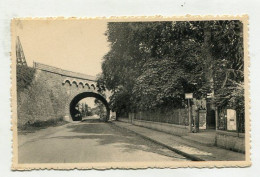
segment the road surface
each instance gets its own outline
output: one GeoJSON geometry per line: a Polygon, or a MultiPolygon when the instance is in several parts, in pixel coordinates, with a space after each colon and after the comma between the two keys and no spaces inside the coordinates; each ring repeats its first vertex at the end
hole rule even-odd
{"type": "Polygon", "coordinates": [[[69,123],[58,127],[50,127],[29,133],[18,133],[18,163],[71,163],[104,162],[123,162],[172,161],[178,161],[189,160],[184,157],[171,151],[168,149],[143,138],[126,130],[117,127],[111,123],[100,122],[99,120],[89,119],[82,122],[69,123]]]}

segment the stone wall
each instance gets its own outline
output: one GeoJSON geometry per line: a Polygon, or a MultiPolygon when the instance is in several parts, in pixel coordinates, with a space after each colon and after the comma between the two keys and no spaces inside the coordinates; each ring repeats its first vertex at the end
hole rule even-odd
{"type": "Polygon", "coordinates": [[[61,84],[62,76],[46,72],[40,70],[36,70],[34,79],[29,87],[17,93],[18,113],[18,127],[22,127],[26,124],[32,124],[36,122],[42,121],[46,121],[52,119],[61,119],[64,115],[64,107],[66,100],[67,96],[66,91],[61,89],[62,85],[61,84]]]}
{"type": "Polygon", "coordinates": [[[124,122],[131,123],[129,118],[127,117],[120,117],[119,116],[118,121],[124,122]]]}
{"type": "MultiPolygon", "coordinates": [[[[138,113],[129,113],[128,118],[128,119],[119,117],[119,121],[127,122],[135,125],[144,127],[160,131],[179,136],[185,136],[189,135],[188,126],[174,124],[159,122],[143,120],[144,119],[139,117],[143,115],[146,116],[150,114],[138,113]]],[[[238,152],[240,152],[244,153],[245,151],[245,133],[230,132],[218,130],[217,129],[214,135],[215,142],[214,145],[218,146],[218,147],[238,152]]],[[[198,134],[190,134],[193,135],[198,135],[201,133],[196,133],[198,134]]],[[[209,141],[206,138],[205,139],[205,141],[209,141]]],[[[155,118],[156,121],[159,118],[155,118]]],[[[154,118],[150,118],[150,120],[152,119],[154,118]]]]}
{"type": "Polygon", "coordinates": [[[230,132],[217,130],[216,135],[216,146],[227,149],[239,152],[245,152],[245,137],[244,133],[239,133],[239,134],[235,132],[230,132]]]}
{"type": "MultiPolygon", "coordinates": [[[[119,118],[119,121],[122,121],[134,124],[135,125],[153,129],[156,130],[168,133],[179,136],[183,136],[187,135],[188,131],[188,126],[175,124],[171,123],[167,123],[172,118],[172,121],[175,115],[170,115],[174,113],[174,112],[166,113],[161,112],[157,113],[153,112],[147,113],[149,112],[141,112],[137,113],[129,113],[128,118],[128,119],[123,118],[119,118]],[[170,116],[170,118],[168,117],[165,116],[170,116]],[[161,122],[158,121],[161,120],[161,122]]],[[[179,114],[184,110],[175,110],[175,113],[177,112],[178,113],[177,117],[179,123],[184,122],[183,120],[180,120],[178,119],[183,117],[179,116],[179,114]]],[[[185,119],[187,118],[185,117],[183,118],[185,119]]],[[[185,113],[184,116],[186,115],[185,113]]]]}
{"type": "Polygon", "coordinates": [[[119,117],[119,121],[131,123],[138,126],[142,126],[148,128],[172,134],[174,135],[183,136],[187,135],[188,131],[188,117],[187,110],[185,109],[171,109],[173,110],[163,111],[161,110],[145,111],[134,113],[130,113],[128,114],[128,118],[123,117],[119,117]]]}
{"type": "Polygon", "coordinates": [[[72,72],[63,70],[49,66],[40,64],[35,64],[35,68],[36,68],[33,81],[31,83],[27,88],[17,92],[18,114],[18,127],[22,127],[26,124],[32,124],[36,122],[43,121],[47,121],[53,119],[61,119],[65,120],[70,121],[72,120],[69,109],[70,103],[74,97],[81,93],[87,92],[98,93],[98,89],[94,80],[94,78],[90,78],[90,76],[72,72]],[[80,78],[84,76],[87,79],[80,78]],[[72,76],[68,75],[71,74],[72,76]]]}
{"type": "Polygon", "coordinates": [[[188,127],[180,125],[171,124],[165,123],[156,122],[148,121],[138,120],[134,119],[132,122],[132,124],[139,126],[140,126],[164,132],[179,136],[184,136],[188,134],[188,127]]]}

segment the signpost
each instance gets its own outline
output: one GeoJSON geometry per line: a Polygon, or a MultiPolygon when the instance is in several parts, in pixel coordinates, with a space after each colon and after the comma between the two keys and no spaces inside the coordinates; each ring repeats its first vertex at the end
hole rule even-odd
{"type": "Polygon", "coordinates": [[[188,99],[188,110],[189,124],[189,132],[192,132],[192,123],[191,112],[190,103],[190,99],[194,98],[193,97],[193,93],[185,93],[185,99],[188,99]]]}
{"type": "Polygon", "coordinates": [[[207,93],[207,98],[213,98],[214,94],[213,96],[213,93],[207,93]]]}
{"type": "Polygon", "coordinates": [[[231,130],[233,131],[237,130],[236,114],[236,111],[232,109],[227,109],[227,130],[231,130]]]}

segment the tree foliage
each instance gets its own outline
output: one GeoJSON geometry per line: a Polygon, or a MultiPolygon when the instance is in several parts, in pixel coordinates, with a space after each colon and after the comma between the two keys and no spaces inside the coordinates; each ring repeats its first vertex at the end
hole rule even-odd
{"type": "Polygon", "coordinates": [[[111,49],[104,57],[102,65],[102,74],[99,79],[99,83],[105,85],[107,89],[112,90],[111,103],[112,107],[116,110],[123,110],[128,111],[170,107],[178,107],[183,106],[185,92],[193,92],[196,98],[201,98],[205,97],[207,93],[214,91],[216,96],[216,102],[218,106],[231,106],[236,108],[238,102],[243,106],[243,83],[244,79],[243,72],[243,24],[239,21],[205,21],[175,22],[165,21],[167,22],[133,22],[111,23],[108,24],[107,36],[111,49]]]}
{"type": "Polygon", "coordinates": [[[106,112],[107,114],[106,110],[107,112],[105,105],[102,103],[103,102],[97,99],[94,100],[95,105],[95,109],[94,107],[93,110],[94,114],[97,114],[101,119],[105,119],[106,117],[106,112]]]}

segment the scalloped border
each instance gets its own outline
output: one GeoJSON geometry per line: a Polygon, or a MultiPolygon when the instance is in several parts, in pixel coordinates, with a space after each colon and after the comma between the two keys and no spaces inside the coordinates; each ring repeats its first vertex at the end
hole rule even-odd
{"type": "Polygon", "coordinates": [[[184,16],[162,16],[158,15],[154,16],[119,16],[87,18],[88,17],[67,17],[69,18],[61,17],[37,17],[33,18],[31,17],[13,18],[10,23],[11,27],[11,51],[15,51],[15,39],[14,34],[15,28],[13,27],[14,21],[19,20],[89,20],[105,20],[111,22],[122,22],[145,21],[191,21],[226,20],[239,20],[243,22],[244,55],[244,64],[245,86],[245,130],[246,128],[245,137],[245,146],[246,144],[245,153],[246,157],[245,161],[208,161],[200,162],[196,161],[182,162],[133,162],[132,163],[126,162],[95,163],[51,163],[29,164],[18,164],[18,152],[17,129],[17,111],[16,78],[16,62],[15,55],[10,51],[11,59],[11,95],[11,110],[12,112],[11,129],[13,133],[12,148],[12,163],[11,170],[48,170],[52,169],[61,170],[84,169],[135,169],[158,168],[185,168],[189,167],[196,168],[213,168],[236,167],[247,167],[251,166],[251,158],[250,147],[251,138],[250,131],[251,133],[250,110],[250,94],[249,90],[250,88],[249,71],[250,61],[248,48],[249,46],[249,30],[248,23],[249,19],[248,15],[215,15],[217,16],[209,15],[190,15],[188,14],[184,16]]]}

